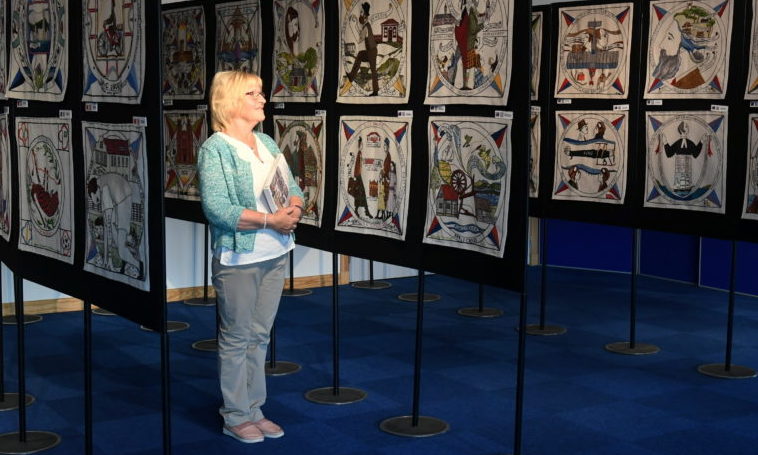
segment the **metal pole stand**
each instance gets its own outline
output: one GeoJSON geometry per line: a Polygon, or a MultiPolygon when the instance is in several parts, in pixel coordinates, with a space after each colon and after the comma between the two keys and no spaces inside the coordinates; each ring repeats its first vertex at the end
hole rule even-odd
{"type": "Polygon", "coordinates": [[[205,226],[204,237],[204,255],[203,294],[203,298],[191,298],[183,300],[185,304],[191,306],[210,306],[215,305],[215,301],[208,300],[208,264],[209,256],[208,258],[209,244],[209,230],[207,226],[205,226]]]}
{"type": "MultiPolygon", "coordinates": [[[[417,305],[414,372],[412,415],[394,417],[383,420],[379,426],[381,430],[394,435],[410,437],[423,437],[432,436],[447,432],[449,428],[449,423],[433,417],[419,415],[420,384],[422,347],[423,317],[423,299],[417,298],[417,305]]],[[[418,286],[417,296],[424,296],[424,271],[419,269],[418,286]]]]}
{"type": "MultiPolygon", "coordinates": [[[[5,393],[4,375],[5,373],[4,350],[4,332],[3,325],[0,323],[0,412],[12,410],[18,408],[20,401],[20,395],[17,393],[5,393]]],[[[27,394],[25,396],[25,405],[28,406],[34,402],[34,396],[27,394]]],[[[0,318],[2,318],[3,307],[1,303],[0,306],[0,318]]],[[[0,289],[0,295],[2,295],[1,288],[0,289]]]]}
{"type": "Polygon", "coordinates": [[[457,312],[459,315],[471,317],[488,318],[500,317],[504,313],[500,309],[489,307],[484,307],[484,285],[480,283],[478,285],[478,307],[466,307],[458,309],[457,312]]]}
{"type": "Polygon", "coordinates": [[[541,336],[553,336],[565,334],[567,329],[558,325],[546,325],[546,318],[547,290],[547,240],[546,232],[547,228],[547,221],[540,218],[540,257],[541,279],[540,307],[539,324],[530,324],[525,326],[526,334],[541,336]]]}
{"type": "Polygon", "coordinates": [[[92,371],[93,367],[92,356],[92,307],[90,301],[83,301],[83,320],[84,370],[85,374],[84,385],[84,422],[85,444],[85,455],[91,455],[93,452],[93,390],[92,371]]]}
{"type": "MultiPolygon", "coordinates": [[[[24,325],[40,322],[44,318],[40,315],[32,314],[30,315],[22,315],[22,320],[24,325]]],[[[15,315],[10,315],[2,317],[2,324],[7,325],[17,325],[17,320],[15,315]]]]}
{"type": "MultiPolygon", "coordinates": [[[[301,370],[301,366],[296,363],[285,361],[276,361],[276,333],[275,326],[272,326],[269,345],[269,360],[265,367],[265,374],[269,376],[280,376],[292,374],[301,370]]],[[[293,249],[289,251],[290,280],[290,288],[288,293],[282,292],[282,295],[295,296],[302,296],[312,294],[312,290],[294,290],[294,282],[293,249]]]]}
{"type": "MultiPolygon", "coordinates": [[[[208,298],[208,292],[209,288],[208,283],[208,264],[209,260],[208,256],[209,246],[209,229],[207,225],[204,234],[204,251],[203,298],[197,298],[185,299],[184,304],[192,306],[212,306],[216,304],[216,301],[210,301],[208,298]]],[[[200,340],[192,343],[191,347],[196,350],[207,352],[218,352],[218,342],[217,337],[213,338],[200,340]]],[[[216,310],[216,335],[218,332],[218,313],[216,310]]]]}
{"type": "Polygon", "coordinates": [[[351,286],[357,288],[361,289],[376,290],[385,289],[391,287],[391,283],[384,281],[378,281],[374,280],[373,261],[369,260],[369,281],[359,281],[351,283],[351,286]]]}
{"type": "Polygon", "coordinates": [[[195,342],[190,346],[196,350],[208,352],[218,352],[218,343],[216,338],[212,338],[214,339],[210,339],[200,340],[195,342]]]}
{"type": "Polygon", "coordinates": [[[216,337],[209,339],[200,340],[192,343],[191,347],[196,350],[207,352],[218,352],[218,340],[219,324],[218,307],[216,307],[215,316],[215,329],[216,337]]]}
{"type": "Polygon", "coordinates": [[[522,451],[523,429],[524,391],[525,385],[525,367],[526,337],[527,333],[526,326],[527,302],[528,304],[526,274],[524,272],[523,287],[520,299],[518,334],[517,364],[516,379],[515,413],[514,420],[514,455],[521,455],[522,451]]]}
{"type": "MultiPolygon", "coordinates": [[[[166,331],[167,333],[182,331],[187,329],[191,326],[189,323],[181,321],[166,321],[166,331]]],[[[141,324],[140,329],[148,331],[153,331],[153,330],[141,324]]]]}
{"type": "Polygon", "coordinates": [[[630,300],[630,334],[628,342],[616,342],[607,344],[605,348],[607,351],[619,354],[632,355],[644,355],[655,354],[660,351],[660,347],[650,344],[636,342],[636,317],[637,295],[637,278],[639,270],[639,242],[640,230],[635,228],[632,237],[632,256],[630,300]]]}
{"type": "MultiPolygon", "coordinates": [[[[13,454],[26,454],[33,453],[54,447],[60,443],[60,437],[55,433],[43,431],[26,431],[26,406],[19,406],[19,432],[0,434],[0,453],[13,454]]],[[[18,382],[20,396],[26,396],[25,371],[25,358],[23,304],[23,281],[19,276],[14,274],[14,289],[15,313],[21,317],[17,320],[18,382]]]]}
{"type": "MultiPolygon", "coordinates": [[[[419,293],[403,293],[398,296],[398,299],[402,301],[413,302],[419,302],[419,293]]],[[[439,294],[427,293],[422,293],[423,299],[420,299],[425,303],[433,302],[440,300],[441,296],[439,294]]],[[[423,286],[420,287],[423,288],[423,286]]]]}
{"type": "Polygon", "coordinates": [[[305,393],[305,398],[310,401],[319,404],[338,405],[354,403],[363,400],[367,395],[365,391],[359,389],[342,387],[339,384],[339,316],[338,293],[338,275],[339,271],[338,267],[337,254],[332,252],[333,265],[333,272],[332,276],[333,280],[332,328],[333,350],[333,382],[332,386],[313,389],[305,393]]]}
{"type": "MultiPolygon", "coordinates": [[[[415,302],[419,300],[417,293],[403,293],[398,296],[398,300],[409,302],[415,302]]],[[[434,302],[440,300],[441,296],[437,294],[429,293],[425,293],[423,296],[423,302],[426,303],[434,302]]]]}
{"type": "Polygon", "coordinates": [[[116,314],[103,308],[98,307],[91,310],[92,313],[97,315],[104,316],[115,316],[116,314]]]}
{"type": "Polygon", "coordinates": [[[282,296],[293,297],[297,297],[309,295],[313,293],[313,291],[309,289],[294,289],[294,255],[293,250],[289,250],[289,288],[282,291],[282,296]]]}
{"type": "Polygon", "coordinates": [[[269,360],[265,368],[265,372],[267,376],[281,376],[295,373],[301,370],[301,366],[296,363],[285,361],[276,361],[276,337],[275,326],[272,326],[270,337],[269,350],[269,360]]]}
{"type": "Polygon", "coordinates": [[[708,376],[725,379],[744,379],[756,377],[756,371],[748,367],[735,365],[731,364],[733,339],[733,327],[735,300],[736,274],[736,241],[732,240],[729,298],[728,303],[727,334],[725,358],[725,363],[717,363],[700,365],[697,369],[700,373],[708,376]]]}
{"type": "MultiPolygon", "coordinates": [[[[20,397],[18,393],[10,393],[4,392],[0,394],[0,412],[13,410],[18,408],[19,404],[19,397],[20,397]]],[[[32,404],[36,399],[30,394],[26,394],[25,405],[28,406],[32,404]]]]}

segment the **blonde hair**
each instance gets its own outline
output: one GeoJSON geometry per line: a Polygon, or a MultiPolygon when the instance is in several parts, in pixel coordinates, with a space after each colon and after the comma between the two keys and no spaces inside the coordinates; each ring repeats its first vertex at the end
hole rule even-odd
{"type": "Polygon", "coordinates": [[[258,75],[240,71],[222,71],[215,74],[211,84],[209,97],[211,112],[211,126],[214,131],[220,131],[226,128],[229,124],[233,116],[238,110],[245,95],[243,92],[249,82],[255,83],[262,87],[262,80],[258,75]]]}

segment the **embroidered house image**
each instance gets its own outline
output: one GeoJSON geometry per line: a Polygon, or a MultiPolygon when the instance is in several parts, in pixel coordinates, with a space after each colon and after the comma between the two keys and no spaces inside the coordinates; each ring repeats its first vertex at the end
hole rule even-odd
{"type": "Polygon", "coordinates": [[[436,211],[437,214],[443,216],[451,216],[457,218],[459,214],[459,204],[458,195],[451,184],[442,184],[439,189],[435,199],[436,211]]]}
{"type": "Polygon", "coordinates": [[[394,19],[391,18],[381,23],[381,36],[374,36],[377,42],[402,44],[402,37],[398,36],[398,31],[399,23],[394,19]]]}
{"type": "Polygon", "coordinates": [[[110,138],[106,137],[96,145],[95,154],[95,162],[105,168],[107,172],[114,172],[120,174],[127,174],[130,164],[130,158],[129,145],[127,140],[119,138],[110,138]]]}

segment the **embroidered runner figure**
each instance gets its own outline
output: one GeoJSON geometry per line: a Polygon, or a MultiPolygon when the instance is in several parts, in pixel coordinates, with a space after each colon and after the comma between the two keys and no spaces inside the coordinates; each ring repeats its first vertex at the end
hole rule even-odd
{"type": "Polygon", "coordinates": [[[364,43],[364,49],[357,54],[352,68],[347,76],[348,80],[352,83],[363,62],[367,62],[370,68],[372,84],[372,91],[369,96],[377,96],[379,88],[376,64],[378,49],[369,18],[370,8],[370,4],[365,1],[362,5],[362,11],[358,19],[360,26],[359,36],[364,43]]]}

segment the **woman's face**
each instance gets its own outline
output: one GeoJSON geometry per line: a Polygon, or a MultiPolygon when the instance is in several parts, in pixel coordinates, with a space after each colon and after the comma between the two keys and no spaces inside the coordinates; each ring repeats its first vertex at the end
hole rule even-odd
{"type": "Polygon", "coordinates": [[[262,93],[262,88],[260,83],[251,81],[244,85],[245,90],[238,114],[242,119],[255,125],[265,119],[264,107],[266,103],[265,94],[262,93]]]}

